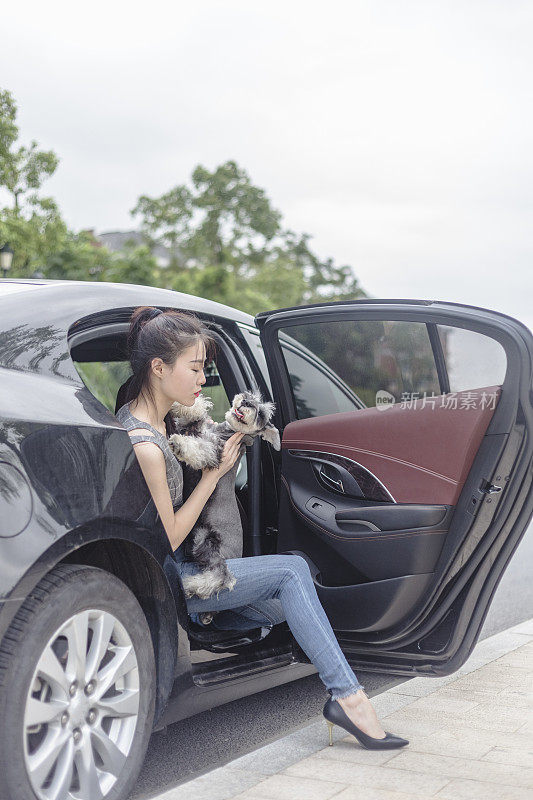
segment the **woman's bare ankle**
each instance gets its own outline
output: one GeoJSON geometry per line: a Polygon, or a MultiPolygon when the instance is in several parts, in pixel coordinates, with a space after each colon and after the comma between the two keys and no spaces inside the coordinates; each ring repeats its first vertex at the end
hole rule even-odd
{"type": "Polygon", "coordinates": [[[345,698],[339,698],[338,701],[341,706],[348,717],[366,733],[375,738],[383,738],[386,734],[377,717],[375,710],[362,688],[345,698]]]}
{"type": "Polygon", "coordinates": [[[353,709],[357,708],[360,704],[365,702],[365,699],[368,699],[363,689],[362,688],[353,693],[346,697],[337,699],[342,708],[348,708],[353,709]]]}

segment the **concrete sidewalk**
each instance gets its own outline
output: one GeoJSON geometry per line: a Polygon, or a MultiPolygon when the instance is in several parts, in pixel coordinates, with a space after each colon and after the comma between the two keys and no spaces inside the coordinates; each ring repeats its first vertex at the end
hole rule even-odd
{"type": "Polygon", "coordinates": [[[206,774],[159,795],[156,800],[337,800],[404,800],[421,798],[495,800],[533,800],[533,623],[532,619],[480,642],[465,665],[454,674],[443,678],[415,678],[371,699],[385,729],[408,738],[410,743],[406,748],[395,751],[368,751],[338,726],[334,728],[334,746],[329,748],[327,727],[322,717],[297,731],[206,774]]]}

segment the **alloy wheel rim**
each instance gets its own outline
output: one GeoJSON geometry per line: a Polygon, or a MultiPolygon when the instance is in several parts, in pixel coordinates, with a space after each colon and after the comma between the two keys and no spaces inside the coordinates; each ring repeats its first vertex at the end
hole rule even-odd
{"type": "Polygon", "coordinates": [[[99,800],[108,794],[121,772],[131,750],[139,712],[139,674],[137,658],[128,631],[112,613],[98,609],[87,609],[73,615],[56,630],[39,657],[26,698],[23,726],[25,767],[32,787],[39,800],[99,800]]]}

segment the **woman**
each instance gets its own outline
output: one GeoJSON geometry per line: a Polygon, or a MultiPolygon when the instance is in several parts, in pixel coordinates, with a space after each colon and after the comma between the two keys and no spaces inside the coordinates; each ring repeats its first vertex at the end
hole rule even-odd
{"type": "MultiPolygon", "coordinates": [[[[185,560],[182,544],[191,530],[220,478],[234,466],[243,434],[237,432],[226,443],[220,465],[217,469],[203,469],[200,481],[184,503],[181,465],[173,455],[167,437],[173,432],[169,411],[175,401],[188,406],[193,405],[205,381],[203,365],[215,347],[208,330],[195,315],[171,310],[164,311],[151,307],[139,307],[132,314],[128,339],[128,352],[133,374],[127,386],[124,403],[117,412],[117,418],[129,432],[140,466],[150,490],[182,576],[197,569],[196,564],[185,560]]],[[[215,597],[204,599],[194,597],[187,600],[187,611],[196,621],[200,612],[217,611],[217,628],[255,627],[259,624],[271,626],[286,619],[295,638],[315,666],[330,695],[323,712],[331,731],[334,722],[351,733],[366,747],[373,749],[391,749],[409,744],[406,740],[384,731],[362,686],[345,659],[317,595],[307,563],[298,555],[263,555],[244,558],[228,559],[227,564],[237,581],[233,590],[223,590],[215,597]]]]}

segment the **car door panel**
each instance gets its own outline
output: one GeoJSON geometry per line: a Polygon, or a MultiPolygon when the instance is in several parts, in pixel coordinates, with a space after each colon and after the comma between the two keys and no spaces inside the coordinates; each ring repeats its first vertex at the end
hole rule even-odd
{"type": "Polygon", "coordinates": [[[457,501],[476,454],[494,413],[501,393],[501,386],[492,386],[476,390],[480,399],[484,393],[487,400],[485,408],[471,407],[471,391],[455,392],[456,409],[445,405],[451,402],[447,395],[435,396],[433,406],[419,398],[409,406],[394,405],[384,409],[372,408],[295,421],[288,424],[283,433],[282,448],[321,451],[346,457],[357,462],[375,476],[396,502],[454,505],[457,501]],[[444,439],[446,447],[441,446],[444,439]]]}
{"type": "MultiPolygon", "coordinates": [[[[256,317],[278,410],[277,421],[282,430],[278,551],[298,553],[308,560],[317,592],[347,657],[355,665],[374,670],[386,668],[398,674],[447,674],[462,664],[476,642],[492,593],[532,514],[533,409],[531,395],[533,336],[523,324],[497,312],[452,304],[411,301],[367,300],[266,312],[256,317]],[[339,322],[370,321],[393,320],[427,325],[441,394],[381,407],[331,411],[301,393],[306,381],[294,386],[277,337],[278,331],[297,348],[297,326],[326,322],[323,331],[339,322]],[[448,350],[444,356],[439,326],[494,340],[506,356],[497,381],[476,387],[477,405],[472,405],[471,379],[465,370],[457,379],[459,391],[450,392],[448,350]]],[[[309,336],[304,332],[300,338],[306,348],[317,345],[317,358],[326,359],[330,352],[355,359],[353,345],[344,352],[333,339],[330,350],[318,328],[309,336]]],[[[361,380],[350,381],[344,368],[338,374],[359,394],[371,399],[361,380]]],[[[385,364],[365,357],[361,362],[383,370],[385,364]]],[[[373,336],[362,337],[365,346],[373,346],[373,336]]],[[[475,375],[485,372],[476,361],[475,375]]],[[[386,355],[386,337],[380,351],[386,355]]]]}
{"type": "MultiPolygon", "coordinates": [[[[373,522],[372,507],[361,505],[361,521],[345,521],[337,519],[337,515],[349,514],[358,517],[351,499],[328,495],[316,484],[314,494],[309,497],[309,482],[313,479],[307,471],[305,462],[299,462],[297,469],[292,469],[290,487],[285,477],[282,478],[278,542],[278,549],[283,552],[296,550],[308,553],[322,575],[321,584],[345,585],[433,571],[445,540],[454,507],[426,507],[426,513],[440,517],[433,525],[417,527],[413,525],[382,530],[373,522]],[[312,506],[319,506],[318,514],[311,511],[312,506]]],[[[377,506],[377,518],[383,510],[377,506]]]]}
{"type": "Polygon", "coordinates": [[[448,510],[446,506],[427,506],[419,504],[406,503],[400,505],[396,504],[394,508],[386,506],[357,507],[337,512],[335,516],[338,524],[354,524],[364,522],[369,522],[376,526],[379,531],[395,530],[400,522],[400,528],[417,527],[415,528],[429,527],[443,522],[448,510]]]}
{"type": "Polygon", "coordinates": [[[283,551],[303,552],[309,555],[315,566],[315,581],[318,594],[334,628],[340,631],[370,631],[398,623],[409,614],[429,586],[447,535],[457,497],[494,412],[501,387],[485,387],[482,391],[489,400],[483,410],[468,404],[469,392],[456,393],[455,408],[447,408],[445,395],[435,398],[433,407],[416,400],[411,405],[363,410],[295,421],[286,426],[282,442],[282,473],[291,479],[282,478],[284,490],[280,511],[279,546],[283,551]],[[327,458],[341,453],[344,460],[354,458],[375,480],[360,481],[360,485],[371,489],[371,505],[365,505],[365,495],[354,506],[354,498],[340,491],[346,487],[340,474],[338,486],[332,479],[329,489],[313,465],[324,463],[334,470],[339,468],[327,458]],[[376,490],[384,489],[389,496],[387,505],[375,502],[376,490]],[[345,601],[340,603],[338,587],[345,586],[345,601]],[[447,449],[442,453],[441,439],[446,438],[447,449]],[[363,610],[368,607],[374,609],[371,617],[363,610]],[[414,579],[415,575],[425,575],[424,580],[414,579]],[[357,607],[356,616],[348,609],[357,607]],[[448,470],[444,476],[436,470],[448,470]]]}
{"type": "Polygon", "coordinates": [[[291,551],[304,557],[308,562],[320,601],[329,618],[335,620],[335,629],[342,637],[342,632],[369,634],[386,629],[398,624],[404,615],[415,606],[420,597],[427,589],[433,578],[433,573],[411,575],[374,581],[370,583],[347,586],[325,586],[320,583],[320,576],[317,571],[316,564],[303,552],[291,551]],[[352,608],[358,608],[357,621],[357,630],[354,632],[354,620],[352,608]]]}
{"type": "Polygon", "coordinates": [[[329,617],[335,616],[336,630],[340,632],[352,629],[354,624],[352,609],[358,607],[357,633],[370,633],[383,630],[399,624],[404,617],[416,604],[420,597],[427,589],[433,577],[433,573],[402,577],[374,582],[368,585],[354,585],[346,589],[335,587],[320,587],[318,592],[321,603],[329,617]]]}
{"type": "Polygon", "coordinates": [[[312,463],[316,479],[322,487],[330,490],[337,491],[354,499],[361,498],[372,501],[387,502],[395,500],[378,478],[368,468],[344,455],[321,450],[283,448],[282,440],[282,452],[284,457],[287,452],[294,459],[306,460],[312,463]],[[326,467],[330,475],[330,479],[325,480],[325,471],[326,467]],[[340,480],[343,486],[337,485],[340,480]]]}
{"type": "MultiPolygon", "coordinates": [[[[309,462],[298,460],[299,473],[289,467],[284,468],[291,476],[291,486],[283,477],[280,505],[278,551],[303,555],[309,563],[318,595],[335,631],[366,632],[383,629],[398,622],[411,611],[427,589],[433,577],[433,572],[444,543],[453,508],[444,506],[415,506],[419,513],[437,520],[432,526],[421,529],[408,525],[413,519],[406,520],[405,528],[374,531],[368,524],[377,527],[374,520],[382,521],[383,509],[382,505],[353,507],[353,499],[331,494],[327,498],[317,483],[313,497],[309,498],[309,462]],[[338,520],[336,515],[359,518],[358,522],[338,520]],[[310,509],[319,506],[313,515],[310,509]]],[[[407,503],[408,516],[414,516],[413,505],[407,503]]]]}

